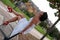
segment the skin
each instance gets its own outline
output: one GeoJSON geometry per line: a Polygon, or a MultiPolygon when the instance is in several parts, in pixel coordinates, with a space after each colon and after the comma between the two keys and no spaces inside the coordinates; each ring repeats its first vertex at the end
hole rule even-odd
{"type": "Polygon", "coordinates": [[[32,26],[34,23],[36,25],[40,20],[39,21],[39,16],[40,18],[43,14],[44,13],[35,15],[30,23],[21,33],[22,33],[32,26]]]}
{"type": "MultiPolygon", "coordinates": [[[[22,33],[32,26],[34,23],[35,25],[40,21],[39,18],[40,17],[43,15],[43,12],[41,11],[35,15],[29,25],[23,30],[22,30],[21,34],[22,33]]],[[[9,24],[11,22],[17,21],[16,20],[20,21],[19,20],[26,17],[23,16],[25,15],[19,14],[13,10],[12,12],[17,16],[13,18],[8,20],[9,24]]],[[[6,22],[7,21],[3,22],[6,23],[6,22]]]]}

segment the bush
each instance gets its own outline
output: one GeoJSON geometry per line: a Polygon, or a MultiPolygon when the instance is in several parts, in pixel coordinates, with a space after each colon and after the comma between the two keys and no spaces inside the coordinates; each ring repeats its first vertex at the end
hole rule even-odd
{"type": "Polygon", "coordinates": [[[58,30],[56,30],[58,29],[54,27],[52,31],[50,32],[52,33],[48,33],[50,36],[59,40],[60,38],[60,34],[58,30]]]}

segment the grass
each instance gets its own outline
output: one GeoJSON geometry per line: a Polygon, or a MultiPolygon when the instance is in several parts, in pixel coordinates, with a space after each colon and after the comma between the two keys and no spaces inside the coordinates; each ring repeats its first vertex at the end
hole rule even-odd
{"type": "MultiPolygon", "coordinates": [[[[2,0],[3,3],[7,5],[9,5],[13,8],[16,6],[11,2],[8,0],[2,0]]],[[[38,25],[34,28],[37,29],[40,33],[45,34],[46,33],[44,29],[41,29],[43,28],[38,25]]],[[[15,7],[17,8],[13,9],[20,13],[24,13],[20,10],[18,9],[20,8],[15,7]]],[[[48,34],[47,36],[48,38],[52,40],[52,39],[48,34]]],[[[24,14],[27,19],[29,19],[29,17],[28,16],[24,14]]]]}
{"type": "MultiPolygon", "coordinates": [[[[47,33],[46,32],[43,28],[38,25],[34,28],[38,30],[36,31],[38,31],[43,34],[47,33]]],[[[45,37],[47,37],[51,40],[53,40],[53,38],[48,35],[45,37]]]]}
{"type": "Polygon", "coordinates": [[[43,28],[38,25],[34,28],[37,29],[40,33],[44,34],[47,33],[43,30],[45,29],[41,29],[43,28]]]}
{"type": "Polygon", "coordinates": [[[13,4],[8,0],[2,0],[3,3],[7,5],[10,5],[12,8],[15,7],[14,4],[13,4]]]}

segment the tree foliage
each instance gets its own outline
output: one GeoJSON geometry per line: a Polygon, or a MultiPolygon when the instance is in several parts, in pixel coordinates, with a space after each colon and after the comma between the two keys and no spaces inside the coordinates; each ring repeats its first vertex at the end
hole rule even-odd
{"type": "MultiPolygon", "coordinates": [[[[55,13],[55,16],[58,16],[60,19],[60,0],[46,0],[49,1],[50,7],[54,9],[55,9],[59,10],[55,13]]],[[[57,40],[60,40],[60,34],[56,28],[54,28],[54,29],[49,35],[53,37],[57,38],[57,40]]]]}
{"type": "Polygon", "coordinates": [[[60,0],[46,0],[50,2],[49,5],[50,3],[50,7],[54,8],[52,9],[57,9],[58,11],[54,14],[59,17],[60,17],[60,0]],[[55,14],[59,13],[58,14],[58,15],[55,14]]]}
{"type": "Polygon", "coordinates": [[[51,37],[56,38],[58,40],[60,39],[60,34],[57,28],[55,27],[54,26],[53,31],[50,32],[52,33],[48,33],[51,37]]]}
{"type": "Polygon", "coordinates": [[[23,0],[21,1],[25,3],[29,1],[30,0],[23,0]]]}
{"type": "Polygon", "coordinates": [[[47,29],[47,23],[42,21],[39,25],[44,28],[47,29]]]}
{"type": "Polygon", "coordinates": [[[47,0],[51,3],[50,4],[51,7],[59,10],[60,6],[60,0],[47,0]]]}

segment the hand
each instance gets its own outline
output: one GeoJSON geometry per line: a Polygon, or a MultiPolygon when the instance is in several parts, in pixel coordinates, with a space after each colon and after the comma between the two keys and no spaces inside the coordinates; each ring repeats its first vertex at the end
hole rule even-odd
{"type": "Polygon", "coordinates": [[[8,25],[9,23],[9,21],[5,21],[4,20],[3,25],[8,25]]]}
{"type": "Polygon", "coordinates": [[[12,8],[9,6],[7,7],[9,12],[12,12],[12,8]]]}

